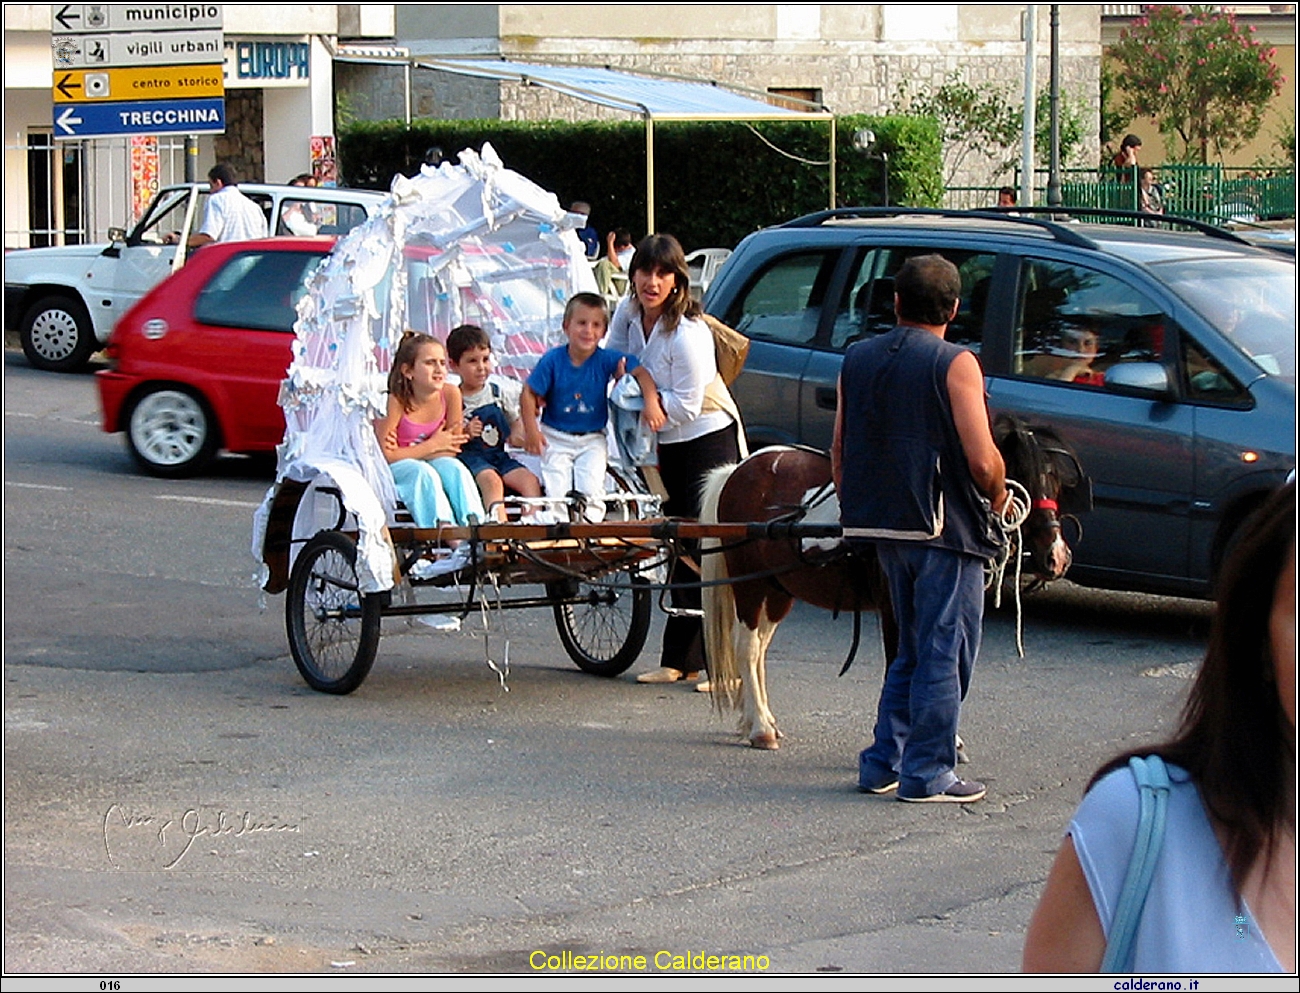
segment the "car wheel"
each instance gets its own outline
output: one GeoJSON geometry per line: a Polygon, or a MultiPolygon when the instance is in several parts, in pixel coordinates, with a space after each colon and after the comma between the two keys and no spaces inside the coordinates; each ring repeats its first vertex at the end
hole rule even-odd
{"type": "Polygon", "coordinates": [[[25,356],[34,367],[50,371],[67,372],[79,370],[86,365],[97,344],[90,318],[81,302],[74,297],[63,295],[54,295],[40,298],[26,311],[20,326],[21,343],[25,356]]]}
{"type": "Polygon", "coordinates": [[[180,388],[157,387],[142,395],[133,405],[128,419],[126,437],[129,449],[140,467],[150,474],[171,478],[193,475],[211,460],[217,446],[216,430],[207,407],[197,395],[180,388]]]}

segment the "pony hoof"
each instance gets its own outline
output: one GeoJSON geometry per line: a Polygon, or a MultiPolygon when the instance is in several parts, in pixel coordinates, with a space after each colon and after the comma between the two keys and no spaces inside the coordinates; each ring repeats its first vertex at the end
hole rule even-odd
{"type": "Polygon", "coordinates": [[[777,750],[779,747],[779,734],[771,733],[765,733],[752,736],[749,742],[752,748],[764,750],[777,750]]]}

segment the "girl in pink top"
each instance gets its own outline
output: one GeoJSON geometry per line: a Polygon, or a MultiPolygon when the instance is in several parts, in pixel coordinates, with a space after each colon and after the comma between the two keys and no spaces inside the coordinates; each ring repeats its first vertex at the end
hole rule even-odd
{"type": "Polygon", "coordinates": [[[386,417],[376,422],[377,435],[392,470],[398,493],[418,527],[435,527],[441,524],[463,525],[486,517],[473,477],[456,456],[467,437],[462,428],[462,403],[459,388],[446,382],[447,354],[441,342],[429,335],[407,331],[399,344],[389,377],[389,396],[386,417]]]}

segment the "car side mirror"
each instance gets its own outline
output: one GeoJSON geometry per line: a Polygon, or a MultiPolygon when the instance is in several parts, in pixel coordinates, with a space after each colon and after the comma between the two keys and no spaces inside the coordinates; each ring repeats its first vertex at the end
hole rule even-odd
{"type": "Polygon", "coordinates": [[[1116,364],[1105,373],[1105,386],[1108,390],[1160,400],[1172,399],[1173,391],[1166,368],[1158,362],[1132,362],[1116,364]]]}
{"type": "Polygon", "coordinates": [[[113,243],[124,243],[126,239],[126,229],[119,227],[110,227],[107,232],[108,240],[113,243]]]}

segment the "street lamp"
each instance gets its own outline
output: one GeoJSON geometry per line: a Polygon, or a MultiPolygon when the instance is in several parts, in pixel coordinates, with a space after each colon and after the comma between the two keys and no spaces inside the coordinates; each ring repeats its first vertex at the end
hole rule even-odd
{"type": "Polygon", "coordinates": [[[870,159],[876,159],[882,162],[883,192],[883,206],[889,206],[889,174],[888,153],[882,149],[878,152],[873,151],[877,146],[877,138],[873,130],[867,129],[858,129],[853,136],[853,146],[870,159]]]}

